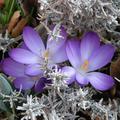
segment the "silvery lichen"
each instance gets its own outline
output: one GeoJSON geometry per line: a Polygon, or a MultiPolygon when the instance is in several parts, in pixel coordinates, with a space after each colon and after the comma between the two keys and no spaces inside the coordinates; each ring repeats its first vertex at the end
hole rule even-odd
{"type": "Polygon", "coordinates": [[[48,79],[52,80],[52,84],[51,85],[55,88],[53,89],[57,89],[59,92],[60,88],[65,88],[69,87],[65,84],[65,80],[69,77],[67,76],[66,75],[62,73],[61,69],[59,69],[59,67],[55,65],[56,66],[52,69],[50,70],[52,71],[47,72],[47,75],[50,77],[48,79]]]}
{"type": "Polygon", "coordinates": [[[16,91],[16,90],[10,93],[12,94],[8,95],[7,95],[1,92],[0,95],[3,99],[3,102],[6,102],[4,103],[9,102],[10,106],[10,108],[14,108],[15,102],[16,102],[20,99],[21,100],[26,100],[22,97],[20,97],[21,93],[21,89],[20,91],[16,91]]]}
{"type": "Polygon", "coordinates": [[[37,115],[38,116],[42,116],[40,115],[44,113],[45,112],[41,109],[45,106],[41,103],[40,104],[37,97],[33,98],[32,95],[31,96],[27,96],[27,103],[23,103],[23,105],[21,106],[19,106],[18,105],[17,110],[26,111],[21,114],[25,117],[21,117],[23,118],[20,120],[26,120],[31,119],[32,120],[36,120],[37,115]]]}
{"type": "Polygon", "coordinates": [[[96,30],[99,32],[107,31],[112,32],[115,30],[116,26],[120,25],[119,24],[117,19],[120,17],[120,10],[118,6],[119,2],[120,1],[110,0],[49,0],[43,1],[45,0],[39,0],[38,2],[40,3],[39,14],[39,18],[40,20],[45,17],[52,20],[53,23],[57,23],[60,21],[62,21],[67,27],[68,31],[72,31],[76,29],[79,29],[80,31],[91,30],[96,30]]]}
{"type": "Polygon", "coordinates": [[[4,52],[9,48],[10,44],[15,42],[15,39],[14,38],[10,38],[7,30],[6,31],[4,35],[1,33],[0,34],[0,50],[2,50],[4,52]]]}
{"type": "MultiPolygon", "coordinates": [[[[80,89],[76,88],[77,89],[69,88],[63,89],[59,91],[56,91],[53,95],[53,91],[51,90],[50,89],[48,95],[46,95],[42,94],[41,98],[35,97],[32,96],[32,95],[25,97],[21,97],[20,94],[17,94],[17,97],[15,96],[16,99],[13,100],[14,105],[15,105],[18,107],[15,109],[20,110],[20,113],[22,116],[21,120],[29,120],[27,119],[33,120],[37,120],[38,115],[39,116],[43,116],[44,120],[75,120],[75,118],[84,119],[80,114],[78,117],[77,112],[82,111],[89,111],[91,116],[91,119],[93,120],[97,117],[98,117],[102,120],[106,119],[107,120],[118,120],[118,116],[120,112],[118,105],[120,101],[120,100],[109,100],[109,102],[108,104],[104,104],[103,98],[99,101],[98,102],[92,99],[92,96],[96,94],[95,90],[94,90],[91,88],[87,87],[87,88],[80,89]],[[19,105],[15,104],[17,103],[16,101],[20,102],[19,103],[19,105]]],[[[11,101],[5,99],[9,99],[8,98],[8,96],[1,94],[5,97],[2,98],[7,102],[10,102],[11,104],[11,101]]]]}
{"type": "Polygon", "coordinates": [[[95,103],[91,104],[91,108],[93,113],[92,114],[92,119],[95,119],[96,116],[98,116],[102,119],[111,120],[118,120],[117,114],[118,115],[117,103],[114,99],[112,102],[114,103],[111,103],[111,100],[110,100],[108,105],[104,105],[103,103],[103,99],[102,99],[98,102],[93,102],[95,103]]]}

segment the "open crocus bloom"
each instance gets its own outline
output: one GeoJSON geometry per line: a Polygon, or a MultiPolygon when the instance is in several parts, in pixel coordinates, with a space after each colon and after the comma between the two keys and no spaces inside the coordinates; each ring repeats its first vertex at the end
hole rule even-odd
{"type": "Polygon", "coordinates": [[[60,63],[66,61],[68,59],[66,53],[65,47],[66,37],[67,36],[66,32],[63,27],[61,27],[60,32],[60,37],[57,37],[57,40],[48,35],[48,38],[46,48],[45,47],[43,42],[39,35],[33,28],[29,27],[25,27],[23,31],[23,37],[25,44],[26,45],[28,49],[18,48],[13,49],[9,54],[12,59],[18,62],[23,64],[27,64],[25,70],[25,72],[26,74],[35,76],[43,73],[43,69],[46,68],[46,64],[48,68],[49,67],[57,63],[60,63]]]}
{"type": "Polygon", "coordinates": [[[45,84],[47,84],[51,83],[51,81],[46,79],[47,78],[40,78],[40,76],[34,76],[34,77],[26,75],[25,72],[25,65],[24,65],[20,63],[16,62],[10,58],[6,58],[3,62],[2,65],[3,71],[8,75],[9,75],[16,78],[15,79],[14,82],[13,80],[14,86],[18,89],[22,88],[20,89],[24,90],[31,89],[34,85],[34,90],[37,92],[42,92],[45,86],[45,84]]]}
{"type": "Polygon", "coordinates": [[[99,90],[106,90],[110,88],[114,85],[114,81],[111,76],[98,72],[92,72],[104,66],[111,61],[112,58],[114,54],[114,50],[115,51],[112,45],[104,45],[100,46],[100,39],[98,35],[94,32],[87,32],[83,37],[81,42],[81,44],[79,40],[74,40],[76,39],[70,40],[68,42],[66,48],[67,55],[70,62],[73,67],[71,67],[67,66],[62,69],[63,73],[70,76],[71,79],[70,79],[66,81],[69,85],[70,84],[76,80],[81,86],[86,85],[90,82],[94,88],[98,89],[99,90]]]}

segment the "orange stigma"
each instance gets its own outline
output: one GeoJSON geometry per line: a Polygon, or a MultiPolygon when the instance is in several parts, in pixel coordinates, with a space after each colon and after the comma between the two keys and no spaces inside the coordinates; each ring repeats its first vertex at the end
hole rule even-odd
{"type": "Polygon", "coordinates": [[[89,61],[87,60],[85,60],[81,67],[82,70],[87,71],[89,66],[89,61]]]}

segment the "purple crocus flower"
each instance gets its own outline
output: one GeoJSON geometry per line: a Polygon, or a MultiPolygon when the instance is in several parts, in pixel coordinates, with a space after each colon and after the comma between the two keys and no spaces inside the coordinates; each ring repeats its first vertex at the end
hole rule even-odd
{"type": "Polygon", "coordinates": [[[67,75],[70,75],[70,79],[66,81],[69,85],[70,84],[76,80],[79,84],[83,86],[88,84],[90,82],[95,89],[102,90],[102,91],[107,90],[113,86],[114,85],[114,81],[112,77],[108,75],[98,72],[92,72],[104,66],[111,61],[112,58],[114,54],[114,50],[115,51],[112,45],[108,45],[110,44],[100,46],[100,39],[98,35],[94,32],[87,32],[83,37],[81,41],[73,39],[68,41],[66,48],[67,55],[70,62],[73,67],[69,67],[69,66],[64,67],[62,71],[67,75]]]}
{"type": "Polygon", "coordinates": [[[37,92],[42,92],[45,86],[45,84],[47,84],[51,83],[51,81],[46,79],[47,78],[40,78],[40,76],[34,76],[34,77],[26,75],[25,72],[25,65],[20,63],[16,62],[10,58],[6,58],[3,62],[2,64],[2,68],[3,70],[6,74],[11,76],[15,78],[13,82],[15,87],[15,88],[20,89],[22,86],[22,90],[26,90],[31,89],[34,85],[34,90],[37,92]]]}
{"type": "Polygon", "coordinates": [[[43,42],[38,33],[32,28],[28,26],[29,27],[25,27],[23,31],[23,36],[24,42],[28,49],[18,48],[12,49],[10,53],[9,54],[12,59],[18,62],[23,64],[27,64],[25,70],[25,72],[26,74],[35,76],[43,73],[44,69],[46,66],[47,64],[47,67],[53,66],[54,64],[63,62],[67,60],[68,59],[66,53],[65,45],[67,35],[65,30],[62,26],[60,29],[60,35],[55,39],[49,35],[48,38],[46,47],[45,47],[43,42]]]}

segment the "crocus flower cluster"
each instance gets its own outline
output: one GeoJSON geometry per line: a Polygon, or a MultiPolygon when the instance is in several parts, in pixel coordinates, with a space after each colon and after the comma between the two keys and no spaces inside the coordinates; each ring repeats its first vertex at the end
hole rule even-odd
{"type": "Polygon", "coordinates": [[[68,58],[66,54],[65,45],[67,35],[65,29],[62,27],[60,28],[59,37],[57,37],[57,40],[51,38],[55,38],[49,35],[48,38],[46,48],[42,40],[39,35],[33,28],[29,27],[25,27],[23,31],[23,36],[24,42],[21,48],[16,48],[11,50],[9,54],[11,58],[4,60],[3,65],[3,71],[7,74],[16,78],[13,82],[16,88],[20,89],[21,88],[24,90],[31,89],[34,85],[35,91],[42,91],[45,86],[45,82],[47,84],[51,83],[51,81],[44,78],[43,75],[46,70],[53,67],[56,63],[60,63],[66,61],[68,58]]]}
{"type": "Polygon", "coordinates": [[[57,63],[60,63],[66,61],[68,59],[66,54],[65,47],[66,43],[65,45],[67,35],[65,30],[63,29],[65,28],[61,28],[61,31],[59,39],[53,41],[49,35],[48,38],[46,48],[42,40],[37,32],[35,31],[30,27],[26,27],[23,32],[23,37],[25,44],[26,45],[28,49],[16,48],[12,50],[11,50],[10,54],[9,54],[12,59],[18,62],[23,64],[27,64],[26,68],[25,69],[25,73],[29,75],[38,75],[43,73],[45,69],[44,69],[46,66],[47,64],[47,67],[50,67],[57,63]]]}
{"type": "Polygon", "coordinates": [[[16,88],[20,88],[22,85],[22,89],[26,90],[32,88],[34,85],[36,91],[40,91],[44,88],[46,83],[47,84],[51,82],[45,79],[46,78],[41,77],[45,73],[47,69],[51,68],[58,63],[62,63],[68,59],[72,66],[66,66],[62,68],[61,73],[69,77],[64,81],[68,84],[70,84],[75,81],[81,85],[82,86],[84,86],[90,83],[91,83],[94,88],[98,90],[103,90],[101,91],[107,90],[113,86],[114,85],[114,81],[112,77],[108,75],[98,72],[93,72],[96,70],[104,66],[111,61],[115,51],[112,45],[106,44],[108,45],[101,45],[100,47],[100,39],[98,35],[94,32],[89,32],[85,34],[81,40],[81,41],[77,38],[73,38],[69,40],[65,40],[67,39],[67,34],[64,28],[62,26],[60,29],[60,35],[55,39],[49,35],[48,38],[46,45],[45,46],[43,42],[39,35],[33,28],[29,27],[25,27],[23,31],[24,46],[20,48],[16,48],[11,50],[9,54],[11,58],[6,59],[3,63],[3,69],[5,73],[12,76],[16,78],[14,81],[14,84],[16,88]]]}

